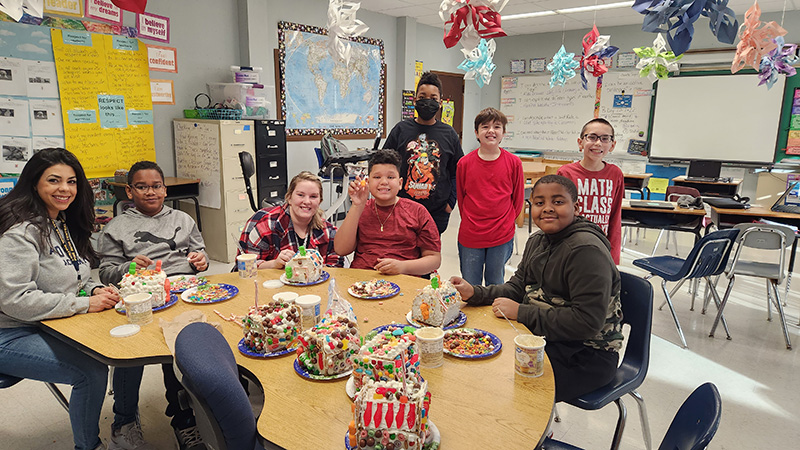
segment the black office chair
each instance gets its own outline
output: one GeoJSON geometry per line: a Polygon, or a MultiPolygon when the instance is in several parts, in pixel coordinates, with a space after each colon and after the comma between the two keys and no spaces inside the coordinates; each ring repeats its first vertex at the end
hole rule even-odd
{"type": "Polygon", "coordinates": [[[243,151],[238,153],[243,175],[246,189],[249,199],[251,207],[254,212],[258,211],[251,184],[250,179],[256,172],[255,163],[251,154],[245,151],[243,151]]]}

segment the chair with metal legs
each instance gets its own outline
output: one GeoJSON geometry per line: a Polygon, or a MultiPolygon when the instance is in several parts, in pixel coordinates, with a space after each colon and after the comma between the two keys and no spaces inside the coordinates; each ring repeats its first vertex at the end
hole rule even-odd
{"type": "MultiPolygon", "coordinates": [[[[663,309],[664,304],[668,304],[682,344],[683,348],[688,348],[687,343],[673,304],[671,298],[687,280],[702,279],[706,281],[706,287],[711,294],[717,307],[720,308],[721,300],[710,277],[721,274],[725,269],[734,242],[739,232],[738,228],[713,232],[705,236],[697,242],[685,260],[674,256],[663,256],[633,260],[634,265],[662,278],[661,286],[665,296],[665,301],[659,306],[659,310],[663,309]],[[671,292],[667,290],[666,282],[678,282],[671,292]]],[[[726,333],[730,336],[726,321],[721,317],[726,333]]],[[[694,304],[694,293],[692,299],[692,309],[694,304]]]]}
{"type": "Polygon", "coordinates": [[[786,278],[786,252],[793,244],[795,237],[794,231],[789,227],[778,225],[754,223],[736,225],[735,227],[740,233],[737,240],[738,246],[729,269],[726,270],[726,275],[730,280],[709,335],[713,337],[719,320],[727,303],[737,275],[765,278],[767,286],[767,301],[768,321],[772,321],[771,304],[775,305],[780,317],[787,349],[791,349],[791,343],[788,331],[782,302],[779,293],[778,285],[786,278]],[[770,251],[773,255],[777,253],[777,262],[768,262],[745,260],[741,255],[744,248],[757,249],[762,257],[770,251]]]}
{"type": "MultiPolygon", "coordinates": [[[[54,383],[46,382],[44,383],[54,396],[58,402],[65,410],[69,411],[69,404],[67,400],[63,394],[54,383]]],[[[12,386],[18,383],[23,380],[22,378],[0,373],[0,389],[7,388],[12,386]]]]}

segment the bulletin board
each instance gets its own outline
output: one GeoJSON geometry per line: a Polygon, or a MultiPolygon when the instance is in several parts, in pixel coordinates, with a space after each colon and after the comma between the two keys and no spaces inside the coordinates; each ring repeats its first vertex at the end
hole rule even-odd
{"type": "Polygon", "coordinates": [[[78,31],[50,29],[52,45],[58,76],[64,134],[67,148],[78,156],[88,177],[112,177],[116,169],[129,167],[135,162],[142,160],[155,160],[152,105],[146,46],[137,39],[111,35],[103,35],[78,31]]]}

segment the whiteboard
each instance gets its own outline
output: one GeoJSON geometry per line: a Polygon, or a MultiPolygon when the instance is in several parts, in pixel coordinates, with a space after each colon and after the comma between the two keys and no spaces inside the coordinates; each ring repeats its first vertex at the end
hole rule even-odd
{"type": "MultiPolygon", "coordinates": [[[[583,90],[579,77],[568,80],[564,87],[549,88],[549,76],[502,77],[500,108],[509,121],[503,143],[505,147],[546,151],[577,151],[577,139],[583,125],[594,117],[594,109],[598,94],[595,78],[589,76],[589,90],[583,90]]],[[[608,72],[602,78],[599,116],[608,119],[614,127],[619,150],[627,149],[629,139],[646,139],[652,93],[652,83],[646,78],[640,78],[637,72],[608,72]],[[628,96],[620,98],[618,106],[614,105],[615,96],[628,96]]]]}
{"type": "Polygon", "coordinates": [[[774,159],[785,81],[784,76],[769,90],[764,86],[758,86],[758,75],[714,75],[677,77],[658,82],[654,113],[650,155],[651,159],[682,160],[700,159],[750,163],[772,163],[774,159]]]}
{"type": "Polygon", "coordinates": [[[178,119],[173,121],[176,158],[176,172],[178,177],[200,179],[198,201],[201,206],[217,209],[221,209],[221,192],[219,124],[215,123],[204,123],[178,119]]]}

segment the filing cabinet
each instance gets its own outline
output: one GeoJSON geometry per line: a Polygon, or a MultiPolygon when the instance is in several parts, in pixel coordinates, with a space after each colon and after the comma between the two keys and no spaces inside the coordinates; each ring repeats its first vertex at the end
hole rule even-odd
{"type": "Polygon", "coordinates": [[[257,204],[260,205],[265,200],[275,204],[283,201],[288,185],[285,121],[281,120],[255,120],[255,129],[256,174],[257,182],[257,204]]]}
{"type": "Polygon", "coordinates": [[[235,260],[238,239],[247,220],[253,215],[246,189],[238,154],[243,150],[255,157],[255,134],[253,121],[175,119],[173,122],[177,177],[200,178],[200,192],[198,197],[200,204],[200,214],[203,225],[202,233],[208,255],[211,259],[224,262],[231,262],[235,260]]]}

